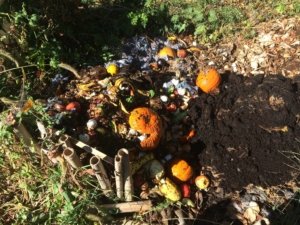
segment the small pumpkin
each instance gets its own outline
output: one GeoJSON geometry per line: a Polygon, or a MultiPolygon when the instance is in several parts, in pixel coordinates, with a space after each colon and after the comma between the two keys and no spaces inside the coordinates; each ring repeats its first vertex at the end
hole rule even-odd
{"type": "Polygon", "coordinates": [[[192,167],[184,160],[180,159],[175,161],[171,164],[171,172],[174,177],[181,181],[185,182],[191,178],[193,174],[193,170],[192,167]]]}
{"type": "Polygon", "coordinates": [[[142,150],[150,150],[155,149],[158,145],[160,141],[160,139],[162,135],[162,123],[160,118],[157,113],[152,110],[152,109],[145,107],[140,107],[135,109],[130,113],[129,120],[129,124],[131,128],[141,133],[149,135],[148,137],[140,142],[140,146],[142,150]]]}
{"type": "Polygon", "coordinates": [[[210,182],[207,176],[203,175],[199,175],[201,176],[197,176],[195,179],[195,183],[197,187],[201,190],[207,190],[207,189],[209,186],[210,182]]]}
{"type": "Polygon", "coordinates": [[[217,89],[221,81],[221,77],[219,73],[218,73],[216,69],[215,69],[212,68],[205,71],[200,71],[198,75],[196,80],[196,84],[202,91],[206,93],[210,93],[217,89]]]}
{"type": "Polygon", "coordinates": [[[164,197],[170,200],[175,202],[180,200],[181,198],[181,193],[178,187],[168,178],[164,179],[161,179],[159,185],[159,190],[164,197]]]}
{"type": "Polygon", "coordinates": [[[175,52],[172,48],[168,47],[163,47],[158,53],[158,57],[163,58],[167,57],[174,58],[176,57],[176,53],[175,52]]]}

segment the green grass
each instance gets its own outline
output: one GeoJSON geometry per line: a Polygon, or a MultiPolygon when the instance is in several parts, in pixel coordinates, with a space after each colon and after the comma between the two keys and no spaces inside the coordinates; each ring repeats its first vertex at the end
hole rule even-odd
{"type": "Polygon", "coordinates": [[[95,203],[101,196],[101,192],[95,184],[95,178],[87,177],[80,181],[81,185],[88,188],[84,189],[77,186],[71,181],[62,179],[63,175],[60,165],[53,166],[47,163],[41,167],[40,160],[35,154],[35,158],[32,158],[33,155],[28,153],[28,149],[19,145],[12,145],[1,148],[0,154],[1,178],[2,182],[0,186],[0,196],[7,199],[3,203],[1,200],[0,210],[1,214],[0,223],[7,224],[83,224],[93,224],[84,217],[89,209],[93,207],[95,203]]]}

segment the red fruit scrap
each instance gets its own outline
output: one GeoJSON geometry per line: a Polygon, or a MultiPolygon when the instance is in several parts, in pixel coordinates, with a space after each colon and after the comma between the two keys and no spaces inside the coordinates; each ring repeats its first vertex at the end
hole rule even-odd
{"type": "Polygon", "coordinates": [[[191,192],[190,185],[186,183],[182,183],[184,184],[181,184],[181,190],[183,198],[190,198],[191,192]]]}
{"type": "Polygon", "coordinates": [[[181,58],[185,58],[187,55],[187,51],[184,49],[178,49],[177,52],[177,57],[181,58]]]}
{"type": "Polygon", "coordinates": [[[74,111],[79,111],[80,109],[81,108],[79,103],[75,101],[74,102],[70,102],[66,107],[66,108],[67,111],[71,111],[76,110],[74,111]]]}

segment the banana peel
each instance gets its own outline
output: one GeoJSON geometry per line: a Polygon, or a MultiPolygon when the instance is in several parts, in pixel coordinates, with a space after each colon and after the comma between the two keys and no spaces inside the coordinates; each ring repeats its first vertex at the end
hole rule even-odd
{"type": "Polygon", "coordinates": [[[93,82],[86,84],[77,84],[77,88],[82,91],[89,91],[91,87],[95,85],[95,83],[93,82]]]}

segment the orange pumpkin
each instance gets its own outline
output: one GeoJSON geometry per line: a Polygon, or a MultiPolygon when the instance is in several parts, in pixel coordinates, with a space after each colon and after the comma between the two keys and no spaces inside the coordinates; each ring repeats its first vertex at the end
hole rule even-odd
{"type": "Polygon", "coordinates": [[[209,178],[204,175],[199,175],[201,176],[197,176],[195,179],[195,183],[197,187],[201,190],[207,190],[208,187],[210,183],[209,178]]]}
{"type": "Polygon", "coordinates": [[[209,69],[206,71],[200,71],[200,72],[197,77],[196,82],[196,84],[203,92],[208,93],[212,92],[217,89],[221,81],[221,77],[217,70],[212,68],[213,69],[209,69]]]}
{"type": "Polygon", "coordinates": [[[144,134],[148,134],[149,136],[140,143],[140,146],[142,150],[150,150],[155,149],[158,145],[160,141],[160,139],[162,135],[162,125],[160,117],[152,109],[145,107],[135,108],[130,114],[129,119],[129,124],[131,128],[139,132],[144,134]]]}
{"type": "Polygon", "coordinates": [[[158,55],[160,58],[171,57],[169,58],[174,58],[176,57],[176,53],[175,52],[172,48],[168,47],[164,47],[159,51],[158,55]]]}
{"type": "Polygon", "coordinates": [[[188,180],[192,177],[193,173],[193,170],[191,166],[184,160],[180,159],[173,162],[171,166],[171,172],[173,176],[179,180],[184,182],[188,180]]]}

